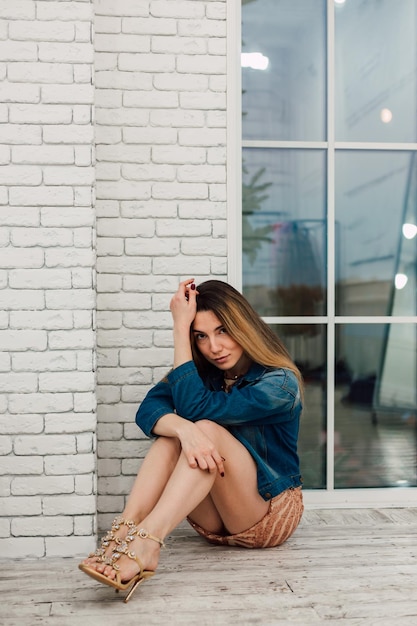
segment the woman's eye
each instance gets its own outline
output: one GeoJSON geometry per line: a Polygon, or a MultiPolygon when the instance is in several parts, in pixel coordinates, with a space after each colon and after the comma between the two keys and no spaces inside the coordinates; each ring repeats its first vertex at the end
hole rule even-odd
{"type": "Polygon", "coordinates": [[[219,328],[219,333],[222,334],[227,334],[227,330],[225,328],[221,328],[220,330],[219,328]]]}
{"type": "Polygon", "coordinates": [[[198,341],[202,341],[206,336],[204,334],[200,333],[199,333],[195,335],[195,339],[198,341]]]}

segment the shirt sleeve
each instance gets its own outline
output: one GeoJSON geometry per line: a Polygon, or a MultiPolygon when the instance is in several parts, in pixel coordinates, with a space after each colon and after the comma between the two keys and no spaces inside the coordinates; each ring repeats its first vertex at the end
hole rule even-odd
{"type": "Polygon", "coordinates": [[[245,381],[234,385],[229,394],[222,391],[212,391],[205,386],[197,371],[194,362],[190,361],[171,371],[167,378],[171,390],[173,402],[179,415],[194,422],[204,419],[212,420],[224,426],[244,424],[276,423],[290,420],[293,416],[293,409],[300,404],[300,398],[298,382],[294,373],[285,369],[277,369],[269,370],[255,381],[245,381]]]}
{"type": "Polygon", "coordinates": [[[154,437],[153,428],[158,420],[164,415],[175,412],[175,408],[170,387],[165,378],[156,384],[147,394],[141,403],[136,414],[136,423],[148,437],[154,437]]]}

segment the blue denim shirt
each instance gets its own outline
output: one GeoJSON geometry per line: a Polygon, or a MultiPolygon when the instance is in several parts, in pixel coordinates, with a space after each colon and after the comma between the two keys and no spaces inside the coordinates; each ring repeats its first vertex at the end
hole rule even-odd
{"type": "Polygon", "coordinates": [[[226,428],[245,446],[256,462],[259,493],[266,501],[291,487],[298,487],[302,483],[297,452],[297,444],[300,416],[302,406],[297,378],[291,370],[268,368],[254,362],[246,375],[236,382],[229,394],[222,391],[222,373],[203,382],[192,360],[171,371],[164,380],[155,385],[142,402],[136,414],[136,422],[146,435],[153,436],[152,429],[159,418],[166,414],[175,412],[182,417],[194,422],[204,419],[214,421],[226,428]]]}

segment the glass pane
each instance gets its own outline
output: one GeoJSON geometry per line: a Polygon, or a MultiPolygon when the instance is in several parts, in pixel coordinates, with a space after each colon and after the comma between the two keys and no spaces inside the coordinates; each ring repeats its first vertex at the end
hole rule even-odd
{"type": "Polygon", "coordinates": [[[284,343],[303,375],[305,383],[305,389],[304,408],[301,420],[298,451],[299,452],[304,488],[326,488],[326,328],[322,325],[305,324],[301,325],[272,325],[271,327],[284,343]]]}
{"type": "Polygon", "coordinates": [[[337,326],[336,347],[335,437],[335,488],[417,486],[416,466],[417,404],[416,392],[417,358],[416,324],[389,325],[367,324],[337,326]]]}
{"type": "Polygon", "coordinates": [[[298,150],[245,149],[243,157],[244,164],[243,187],[243,292],[261,316],[276,316],[323,315],[325,311],[326,251],[325,153],[321,151],[298,150]]]}
{"type": "Polygon", "coordinates": [[[242,78],[243,100],[243,138],[248,139],[320,141],[325,140],[325,86],[326,4],[324,0],[242,0],[242,78]]]}
{"type": "Polygon", "coordinates": [[[405,152],[341,151],[336,153],[336,237],[335,250],[336,272],[336,294],[337,314],[342,315],[416,315],[417,226],[417,154],[405,152]]]}
{"type": "Polygon", "coordinates": [[[352,141],[415,142],[417,138],[416,130],[417,88],[416,78],[417,62],[417,4],[415,0],[388,1],[374,0],[350,0],[335,4],[335,85],[336,99],[335,104],[336,140],[352,141]]]}

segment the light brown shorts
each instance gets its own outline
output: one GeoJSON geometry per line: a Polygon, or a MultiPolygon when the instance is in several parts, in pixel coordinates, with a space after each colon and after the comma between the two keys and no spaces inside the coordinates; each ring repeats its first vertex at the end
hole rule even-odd
{"type": "Polygon", "coordinates": [[[231,535],[223,535],[209,532],[188,518],[188,521],[193,528],[210,543],[221,545],[239,546],[249,548],[265,548],[278,546],[288,539],[296,529],[301,519],[304,508],[303,504],[302,487],[288,489],[270,500],[268,511],[260,521],[245,531],[231,535]]]}

